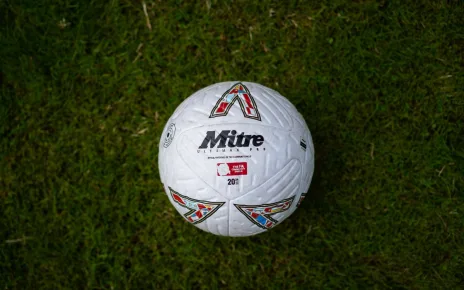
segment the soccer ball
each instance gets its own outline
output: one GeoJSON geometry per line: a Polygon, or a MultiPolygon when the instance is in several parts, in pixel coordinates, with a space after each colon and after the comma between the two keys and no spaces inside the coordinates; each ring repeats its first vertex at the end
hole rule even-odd
{"type": "Polygon", "coordinates": [[[276,226],[293,213],[300,204],[309,188],[314,168],[314,149],[310,132],[303,118],[289,101],[277,92],[259,84],[247,82],[224,82],[215,84],[200,90],[185,100],[175,111],[168,121],[163,131],[159,147],[159,167],[161,179],[169,200],[186,221],[207,232],[225,236],[249,236],[264,232],[276,226]]]}

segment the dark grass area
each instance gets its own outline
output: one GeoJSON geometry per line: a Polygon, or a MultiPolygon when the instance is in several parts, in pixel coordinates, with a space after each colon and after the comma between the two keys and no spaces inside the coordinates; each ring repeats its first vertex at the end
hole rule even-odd
{"type": "Polygon", "coordinates": [[[322,2],[276,1],[191,1],[145,1],[152,29],[148,30],[141,1],[8,1],[0,1],[0,289],[125,289],[193,289],[292,289],[456,289],[464,287],[464,7],[461,1],[326,1],[322,2]],[[193,92],[210,84],[231,79],[257,82],[279,91],[298,107],[312,132],[316,150],[316,172],[310,192],[301,209],[272,231],[255,237],[235,239],[208,235],[183,221],[170,204],[158,179],[157,150],[161,130],[174,109],[193,92]]]}

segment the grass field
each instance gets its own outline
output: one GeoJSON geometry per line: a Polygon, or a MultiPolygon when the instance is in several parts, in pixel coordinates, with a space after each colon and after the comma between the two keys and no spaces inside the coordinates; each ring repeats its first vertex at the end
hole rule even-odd
{"type": "Polygon", "coordinates": [[[146,16],[142,1],[0,0],[0,289],[375,289],[464,289],[464,4],[460,1],[220,1],[146,1],[146,16]],[[308,196],[299,210],[272,231],[250,238],[226,238],[206,234],[183,221],[170,204],[158,179],[157,150],[163,125],[181,101],[202,87],[228,79],[257,82],[279,91],[298,107],[312,132],[316,151],[316,172],[308,196]]]}

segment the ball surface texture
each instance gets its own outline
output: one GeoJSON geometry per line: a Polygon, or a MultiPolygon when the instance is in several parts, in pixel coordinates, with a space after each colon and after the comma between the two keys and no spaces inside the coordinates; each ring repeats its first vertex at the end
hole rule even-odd
{"type": "Polygon", "coordinates": [[[255,83],[237,81],[217,83],[198,91],[184,101],[175,111],[168,121],[162,133],[159,148],[159,168],[161,180],[168,197],[174,207],[185,220],[203,230],[217,235],[230,236],[249,236],[264,232],[276,226],[293,213],[300,204],[309,188],[314,169],[314,148],[310,132],[303,117],[289,101],[274,90],[255,83]]]}

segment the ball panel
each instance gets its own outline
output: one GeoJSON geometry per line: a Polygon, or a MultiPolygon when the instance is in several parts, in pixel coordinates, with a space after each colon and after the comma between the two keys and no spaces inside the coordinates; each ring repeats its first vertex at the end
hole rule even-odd
{"type": "Polygon", "coordinates": [[[188,222],[205,231],[218,235],[228,235],[228,221],[229,217],[228,202],[223,198],[213,189],[201,180],[189,167],[185,165],[179,155],[172,155],[167,163],[165,174],[162,179],[166,193],[171,203],[182,217],[188,222]],[[202,206],[211,207],[210,211],[202,211],[202,206]],[[174,195],[176,194],[185,202],[183,203],[174,195]],[[193,218],[191,220],[187,219],[189,215],[193,218]],[[196,220],[203,218],[200,222],[196,220]]]}
{"type": "MultiPolygon", "coordinates": [[[[286,199],[292,198],[292,202],[288,208],[281,212],[278,212],[271,215],[276,222],[269,227],[269,229],[273,227],[284,220],[293,213],[296,208],[296,204],[295,199],[301,194],[301,164],[298,160],[293,159],[274,176],[258,187],[250,191],[245,195],[231,201],[235,206],[260,206],[265,207],[270,204],[278,203],[286,199]]],[[[251,233],[259,233],[267,230],[258,225],[258,220],[251,221],[249,216],[240,211],[231,211],[230,216],[229,224],[230,230],[229,235],[234,236],[245,236],[251,233]]]]}
{"type": "Polygon", "coordinates": [[[234,199],[247,193],[267,181],[278,173],[292,159],[304,159],[305,151],[300,148],[300,132],[292,132],[281,130],[266,126],[253,126],[246,124],[231,124],[227,125],[205,126],[191,129],[179,135],[176,144],[177,152],[172,151],[171,154],[178,154],[185,163],[203,181],[227,199],[234,199]],[[223,175],[222,170],[228,170],[223,175]]]}
{"type": "Polygon", "coordinates": [[[201,90],[185,100],[175,112],[170,120],[176,123],[177,127],[181,128],[180,132],[198,126],[200,119],[202,125],[209,125],[239,123],[243,123],[255,125],[257,124],[266,125],[283,129],[288,130],[293,127],[292,114],[286,109],[285,100],[282,96],[271,96],[257,84],[244,82],[250,91],[250,96],[254,101],[261,117],[261,121],[244,117],[245,108],[241,104],[246,102],[237,97],[233,102],[229,109],[227,114],[221,117],[210,117],[212,112],[218,101],[232,86],[239,82],[223,82],[207,88],[208,89],[201,90]]]}

